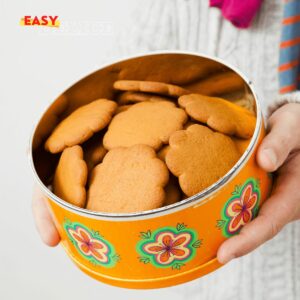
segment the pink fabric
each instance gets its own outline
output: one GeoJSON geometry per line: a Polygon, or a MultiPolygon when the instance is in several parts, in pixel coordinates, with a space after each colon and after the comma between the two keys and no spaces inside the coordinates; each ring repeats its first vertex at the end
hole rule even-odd
{"type": "Polygon", "coordinates": [[[234,25],[239,28],[248,28],[251,24],[251,23],[260,7],[263,0],[210,0],[210,7],[217,7],[221,9],[223,17],[227,19],[234,25]]]}
{"type": "Polygon", "coordinates": [[[225,0],[210,0],[210,6],[217,7],[221,8],[224,1],[225,0]]]}

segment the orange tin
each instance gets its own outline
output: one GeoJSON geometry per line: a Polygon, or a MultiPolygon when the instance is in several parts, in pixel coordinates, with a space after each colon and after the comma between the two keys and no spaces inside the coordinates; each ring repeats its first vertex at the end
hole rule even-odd
{"type": "Polygon", "coordinates": [[[141,289],[167,287],[195,279],[215,270],[221,266],[216,259],[217,251],[222,242],[239,232],[245,221],[242,215],[232,209],[235,202],[244,205],[249,220],[256,216],[260,207],[267,197],[271,187],[271,179],[268,173],[258,167],[255,157],[257,148],[265,133],[260,104],[251,84],[239,71],[218,59],[194,53],[180,52],[154,53],[131,58],[104,67],[79,81],[68,89],[54,101],[44,114],[35,129],[31,140],[30,151],[30,160],[35,179],[47,198],[50,210],[61,237],[61,244],[73,262],[85,273],[96,279],[109,284],[121,287],[141,289]],[[191,197],[174,204],[149,211],[123,214],[94,212],[71,205],[53,194],[49,185],[57,159],[56,155],[48,154],[43,148],[43,143],[59,120],[80,106],[99,98],[111,98],[115,95],[111,84],[118,78],[126,79],[155,80],[162,77],[166,83],[180,80],[180,73],[170,73],[170,66],[181,72],[187,67],[200,68],[216,67],[217,66],[229,68],[238,74],[243,79],[254,102],[257,118],[256,128],[251,141],[244,153],[234,167],[222,178],[210,187],[191,197]],[[144,69],[150,70],[145,75],[144,69]]]}

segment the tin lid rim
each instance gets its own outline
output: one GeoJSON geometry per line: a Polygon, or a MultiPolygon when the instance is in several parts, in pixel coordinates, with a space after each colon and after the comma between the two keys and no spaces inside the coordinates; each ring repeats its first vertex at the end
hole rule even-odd
{"type": "MultiPolygon", "coordinates": [[[[57,196],[46,186],[44,184],[39,177],[34,166],[32,146],[35,133],[40,121],[50,106],[48,105],[36,124],[32,132],[29,142],[29,149],[28,153],[30,166],[34,176],[39,186],[48,197],[52,201],[72,212],[88,217],[92,217],[98,219],[121,221],[136,220],[160,216],[182,210],[190,206],[201,203],[231,180],[234,176],[248,160],[253,150],[259,135],[262,124],[262,112],[258,96],[254,89],[251,81],[235,67],[219,58],[212,56],[196,52],[175,50],[160,50],[124,57],[120,60],[103,65],[98,70],[108,67],[113,64],[122,62],[128,60],[148,56],[167,54],[176,54],[189,55],[201,57],[216,61],[228,67],[237,73],[246,82],[254,97],[256,105],[257,120],[255,130],[250,143],[246,150],[234,166],[221,178],[213,184],[199,193],[173,204],[150,210],[140,212],[124,213],[112,213],[93,211],[83,208],[78,207],[67,202],[57,196]]],[[[92,74],[93,72],[83,77],[79,81],[92,74]]],[[[74,82],[69,88],[76,84],[74,82]]]]}

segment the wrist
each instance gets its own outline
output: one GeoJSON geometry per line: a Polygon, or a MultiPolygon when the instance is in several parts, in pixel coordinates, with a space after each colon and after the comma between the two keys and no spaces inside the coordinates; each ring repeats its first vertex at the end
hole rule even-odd
{"type": "Polygon", "coordinates": [[[269,117],[274,111],[275,111],[282,106],[289,103],[299,103],[300,105],[300,91],[294,91],[296,92],[289,93],[282,95],[280,95],[276,98],[274,103],[268,107],[268,111],[267,113],[269,117]]]}

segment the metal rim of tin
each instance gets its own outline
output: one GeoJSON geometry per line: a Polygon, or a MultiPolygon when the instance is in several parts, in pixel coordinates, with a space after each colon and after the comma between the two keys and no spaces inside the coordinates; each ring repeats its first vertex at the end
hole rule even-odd
{"type": "MultiPolygon", "coordinates": [[[[72,84],[69,88],[86,77],[101,69],[108,67],[113,64],[136,58],[165,54],[176,54],[189,55],[201,57],[216,61],[228,67],[238,74],[247,84],[254,97],[256,106],[256,125],[254,133],[246,150],[234,166],[221,178],[213,184],[199,193],[173,204],[150,210],[140,212],[124,213],[111,213],[91,211],[86,209],[75,206],[63,200],[57,196],[49,189],[44,184],[39,177],[34,167],[32,147],[33,139],[40,121],[49,108],[49,104],[46,108],[36,124],[30,137],[29,154],[29,161],[31,169],[39,186],[50,199],[68,210],[87,217],[91,217],[96,219],[120,221],[136,220],[162,216],[166,214],[173,213],[191,206],[198,206],[210,200],[209,198],[214,194],[233,178],[234,176],[248,160],[253,151],[253,150],[258,138],[262,124],[262,114],[260,105],[257,94],[255,92],[251,81],[243,74],[229,63],[225,63],[222,59],[215,57],[195,52],[175,50],[159,50],[125,57],[117,61],[102,65],[102,66],[95,71],[86,75],[76,82],[72,84]]],[[[50,105],[54,102],[52,101],[50,105]]]]}

